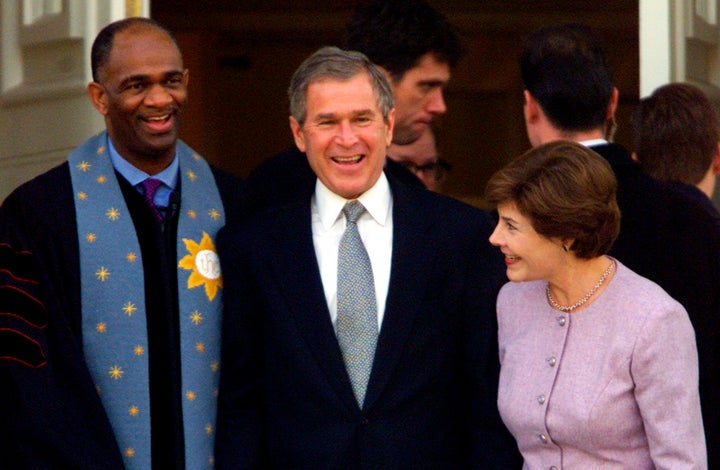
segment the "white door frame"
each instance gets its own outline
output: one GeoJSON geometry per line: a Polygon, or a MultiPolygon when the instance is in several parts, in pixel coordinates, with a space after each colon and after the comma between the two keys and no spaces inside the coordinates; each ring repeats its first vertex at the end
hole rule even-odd
{"type": "Polygon", "coordinates": [[[720,45],[720,31],[719,22],[720,0],[639,0],[640,78],[640,97],[647,96],[657,87],[670,82],[690,82],[702,88],[714,98],[720,98],[720,55],[717,50],[720,45]]]}

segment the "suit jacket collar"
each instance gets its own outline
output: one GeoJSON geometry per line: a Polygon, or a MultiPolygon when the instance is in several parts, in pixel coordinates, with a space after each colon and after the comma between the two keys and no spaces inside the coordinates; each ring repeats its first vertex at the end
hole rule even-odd
{"type": "Polygon", "coordinates": [[[628,151],[621,145],[614,143],[608,143],[589,147],[592,150],[599,154],[608,161],[613,168],[621,167],[624,166],[639,167],[632,159],[628,151]]]}
{"type": "MultiPolygon", "coordinates": [[[[438,209],[433,205],[431,193],[425,189],[408,187],[389,175],[388,179],[393,196],[393,249],[390,282],[384,319],[378,340],[373,368],[365,401],[365,410],[373,406],[398,363],[426,289],[431,265],[435,254],[432,229],[437,219],[438,209]]],[[[273,233],[278,248],[272,261],[278,285],[282,286],[289,312],[319,367],[324,371],[329,383],[349,411],[359,411],[330,318],[314,249],[312,236],[310,196],[282,206],[278,211],[273,233]]]]}

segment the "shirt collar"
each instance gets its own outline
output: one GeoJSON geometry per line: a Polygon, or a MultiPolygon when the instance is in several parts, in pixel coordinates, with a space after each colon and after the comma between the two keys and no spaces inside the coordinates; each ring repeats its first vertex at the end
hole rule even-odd
{"type": "Polygon", "coordinates": [[[603,138],[596,138],[598,139],[594,139],[583,141],[577,142],[587,147],[591,147],[596,146],[608,144],[607,140],[603,138]]]}
{"type": "Polygon", "coordinates": [[[113,166],[132,186],[136,186],[146,179],[152,176],[153,178],[158,179],[165,185],[172,190],[176,188],[178,177],[179,161],[176,153],[170,165],[159,173],[155,175],[150,175],[134,166],[130,163],[118,153],[108,135],[107,144],[109,151],[109,155],[113,166]]]}
{"type": "MultiPolygon", "coordinates": [[[[388,222],[390,215],[392,196],[387,179],[383,171],[376,183],[369,189],[357,198],[363,205],[372,218],[381,226],[385,226],[388,222]]],[[[342,213],[342,209],[348,200],[334,193],[329,189],[317,178],[315,190],[315,199],[322,225],[327,231],[335,223],[342,213]]]]}

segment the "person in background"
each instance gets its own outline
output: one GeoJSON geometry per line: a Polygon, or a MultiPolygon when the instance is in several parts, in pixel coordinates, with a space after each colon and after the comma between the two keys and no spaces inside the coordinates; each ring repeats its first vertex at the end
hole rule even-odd
{"type": "Polygon", "coordinates": [[[220,293],[223,283],[214,244],[215,235],[225,222],[239,219],[241,200],[239,180],[214,168],[178,138],[181,113],[187,101],[188,72],[173,34],[161,25],[147,18],[128,18],[105,26],[96,37],[91,52],[93,81],[86,87],[94,107],[104,116],[106,128],[71,152],[66,162],[24,184],[7,197],[0,208],[0,394],[0,451],[3,468],[199,469],[212,467],[220,351],[220,293]]]}
{"type": "Polygon", "coordinates": [[[420,138],[413,142],[408,144],[391,144],[387,152],[389,158],[395,161],[407,169],[412,173],[429,189],[436,192],[440,191],[440,186],[450,169],[450,164],[439,157],[436,142],[435,132],[432,127],[428,127],[423,133],[420,138]]]}
{"type": "Polygon", "coordinates": [[[385,169],[386,150],[394,131],[393,92],[383,73],[360,53],[326,46],[307,58],[294,73],[289,89],[292,134],[299,149],[305,153],[316,177],[300,192],[307,196],[255,215],[245,223],[224,228],[219,237],[220,255],[225,275],[222,371],[218,414],[217,465],[218,469],[255,468],[484,468],[520,468],[513,440],[500,421],[495,404],[498,365],[494,305],[497,291],[504,281],[501,261],[487,241],[491,228],[490,217],[480,210],[414,185],[408,187],[385,169]]]}
{"type": "Polygon", "coordinates": [[[633,114],[632,120],[634,139],[634,150],[633,157],[648,174],[661,181],[675,182],[689,194],[699,196],[698,191],[709,198],[713,197],[717,176],[720,172],[720,122],[717,111],[709,99],[701,89],[688,83],[672,83],[658,88],[648,97],[641,99],[633,114]]]}
{"type": "Polygon", "coordinates": [[[441,13],[434,9],[424,0],[372,0],[359,3],[346,25],[344,49],[360,51],[385,72],[392,86],[396,108],[396,127],[393,137],[393,143],[404,145],[414,142],[429,128],[435,118],[445,113],[447,109],[443,94],[451,75],[451,69],[458,64],[464,53],[456,30],[441,13]]]}
{"type": "MultiPolygon", "coordinates": [[[[447,109],[442,93],[450,78],[451,70],[460,60],[464,53],[457,31],[442,14],[423,0],[371,0],[358,3],[346,24],[342,49],[359,51],[367,56],[385,72],[393,88],[396,112],[396,123],[393,135],[393,143],[408,144],[418,139],[437,117],[445,113],[447,109]]],[[[304,198],[310,194],[298,194],[301,190],[312,186],[305,183],[316,178],[307,161],[307,156],[294,145],[260,164],[246,179],[246,195],[250,206],[257,210],[289,201],[299,197],[304,198]]],[[[385,162],[387,172],[397,176],[404,184],[421,186],[422,182],[400,165],[389,159],[385,162]]]]}
{"type": "Polygon", "coordinates": [[[561,24],[540,29],[530,37],[520,59],[520,68],[525,90],[524,112],[528,136],[533,147],[559,139],[573,140],[587,146],[602,156],[610,165],[618,182],[617,200],[622,216],[620,234],[608,253],[640,275],[654,281],[685,307],[695,329],[699,354],[700,392],[710,468],[720,467],[720,367],[718,351],[720,335],[720,249],[716,218],[707,213],[707,204],[666,183],[656,180],[643,171],[623,146],[606,140],[611,131],[618,102],[618,90],[613,86],[612,73],[601,39],[587,26],[578,24],[561,24]]]}
{"type": "Polygon", "coordinates": [[[501,368],[498,401],[501,417],[516,439],[527,468],[646,468],[707,469],[698,386],[698,366],[694,332],[685,309],[658,285],[638,275],[607,253],[619,232],[620,214],[616,201],[616,181],[610,165],[596,153],[577,143],[559,140],[533,148],[493,175],[487,185],[486,199],[497,206],[499,221],[489,241],[503,252],[510,282],[501,289],[497,303],[501,368]]]}

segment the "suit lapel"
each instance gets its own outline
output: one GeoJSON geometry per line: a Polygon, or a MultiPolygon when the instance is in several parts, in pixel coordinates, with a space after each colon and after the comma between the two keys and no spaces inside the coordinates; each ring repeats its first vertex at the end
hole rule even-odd
{"type": "MultiPolygon", "coordinates": [[[[437,219],[436,210],[424,190],[409,189],[388,177],[393,193],[393,249],[390,282],[383,323],[379,338],[365,402],[365,409],[371,407],[381,394],[399,360],[428,287],[429,274],[436,254],[433,227],[437,219]]],[[[273,255],[273,267],[276,278],[290,310],[288,314],[303,337],[309,350],[339,398],[350,410],[358,408],[332,324],[327,306],[312,239],[310,196],[303,201],[286,205],[278,213],[274,234],[277,249],[273,255]]]]}
{"type": "Polygon", "coordinates": [[[351,409],[357,406],[347,374],[342,356],[330,318],[313,244],[311,223],[310,196],[305,201],[286,205],[279,212],[274,233],[278,249],[274,252],[273,267],[278,284],[285,298],[284,304],[289,307],[288,315],[300,332],[319,367],[323,370],[330,384],[342,401],[351,409]]]}
{"type": "Polygon", "coordinates": [[[428,285],[429,274],[435,257],[433,226],[436,220],[435,211],[424,190],[415,189],[411,190],[400,184],[393,184],[393,179],[389,178],[393,194],[393,247],[390,283],[384,316],[365,402],[365,409],[369,408],[377,400],[399,361],[401,353],[411,332],[415,317],[420,307],[428,285]]]}

